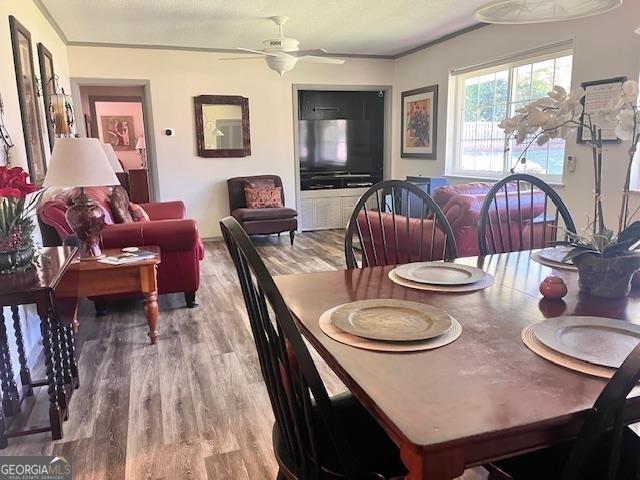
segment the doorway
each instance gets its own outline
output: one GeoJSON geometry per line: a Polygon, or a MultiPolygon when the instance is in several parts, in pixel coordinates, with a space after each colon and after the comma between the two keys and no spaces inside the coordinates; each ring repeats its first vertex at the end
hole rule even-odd
{"type": "Polygon", "coordinates": [[[124,80],[71,79],[76,107],[78,130],[80,136],[96,138],[102,143],[111,145],[123,170],[117,174],[121,184],[129,194],[131,201],[137,203],[148,203],[157,198],[157,174],[149,86],[148,81],[124,80]]]}

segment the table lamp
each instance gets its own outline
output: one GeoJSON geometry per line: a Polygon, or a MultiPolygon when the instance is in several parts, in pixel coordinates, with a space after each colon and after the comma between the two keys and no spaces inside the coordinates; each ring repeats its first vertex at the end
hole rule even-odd
{"type": "Polygon", "coordinates": [[[141,167],[146,168],[146,146],[144,137],[139,137],[136,144],[135,148],[137,149],[140,156],[141,167]]]}
{"type": "Polygon", "coordinates": [[[111,165],[113,169],[116,174],[120,173],[124,173],[124,170],[111,144],[101,144],[105,154],[111,165]]]}
{"type": "Polygon", "coordinates": [[[100,248],[100,236],[104,223],[104,211],[84,192],[84,187],[120,185],[113,168],[98,139],[92,138],[56,138],[48,170],[43,183],[43,187],[80,187],[80,192],[73,200],[73,205],[66,211],[66,220],[77,236],[81,243],[79,260],[93,260],[105,257],[100,248]]]}

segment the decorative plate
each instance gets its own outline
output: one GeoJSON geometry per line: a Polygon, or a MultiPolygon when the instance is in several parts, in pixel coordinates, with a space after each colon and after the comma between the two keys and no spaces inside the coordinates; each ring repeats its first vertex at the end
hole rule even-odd
{"type": "Polygon", "coordinates": [[[559,247],[548,248],[538,251],[540,258],[553,262],[569,265],[573,265],[573,262],[570,260],[566,262],[563,261],[564,257],[574,248],[566,246],[557,246],[559,247]]]}
{"type": "Polygon", "coordinates": [[[413,341],[430,339],[441,335],[449,329],[452,323],[451,318],[446,312],[430,305],[409,301],[390,299],[373,299],[354,302],[342,305],[336,308],[331,315],[331,319],[336,327],[348,333],[364,338],[387,341],[413,341]]]}
{"type": "Polygon", "coordinates": [[[460,285],[471,284],[479,281],[486,277],[487,273],[478,268],[464,265],[447,262],[418,262],[398,266],[395,270],[396,275],[402,278],[418,283],[437,285],[460,285]]]}
{"type": "Polygon", "coordinates": [[[640,325],[634,324],[627,321],[598,317],[572,316],[565,316],[549,319],[541,322],[535,326],[534,332],[539,341],[551,349],[571,357],[597,365],[618,369],[624,360],[640,341],[640,325]]]}

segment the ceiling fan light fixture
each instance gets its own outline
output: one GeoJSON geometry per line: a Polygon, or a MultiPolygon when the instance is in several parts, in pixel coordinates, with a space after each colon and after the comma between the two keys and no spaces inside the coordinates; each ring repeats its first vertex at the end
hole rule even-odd
{"type": "Polygon", "coordinates": [[[283,76],[285,72],[291,71],[295,66],[297,62],[297,58],[284,54],[274,57],[266,57],[266,62],[269,67],[270,68],[275,71],[281,76],[283,76]]]}
{"type": "Polygon", "coordinates": [[[479,22],[501,24],[517,24],[540,23],[571,20],[605,13],[621,6],[624,0],[497,0],[480,8],[475,12],[474,16],[479,22]]]}

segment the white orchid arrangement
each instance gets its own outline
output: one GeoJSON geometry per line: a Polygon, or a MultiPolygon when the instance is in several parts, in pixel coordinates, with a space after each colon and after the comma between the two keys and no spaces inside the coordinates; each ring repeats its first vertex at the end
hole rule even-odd
{"type": "Polygon", "coordinates": [[[578,88],[568,93],[563,87],[556,86],[544,97],[534,101],[516,111],[516,115],[504,120],[500,125],[507,135],[506,140],[507,149],[511,139],[515,138],[517,144],[527,144],[518,158],[518,162],[525,163],[528,149],[535,144],[541,146],[556,138],[567,139],[580,127],[588,132],[588,143],[592,150],[594,173],[594,219],[590,224],[589,235],[579,235],[573,232],[567,232],[571,241],[566,243],[575,247],[566,258],[569,259],[585,253],[592,252],[607,256],[612,256],[623,250],[627,250],[640,240],[640,221],[629,223],[638,212],[640,208],[629,215],[629,192],[633,163],[640,137],[640,117],[638,103],[638,83],[634,81],[625,81],[618,95],[610,101],[608,105],[594,113],[584,113],[582,100],[585,95],[584,88],[578,88]],[[628,163],[619,218],[617,235],[605,226],[602,204],[602,132],[599,125],[615,125],[615,134],[622,140],[631,142],[628,152],[628,163]]]}

